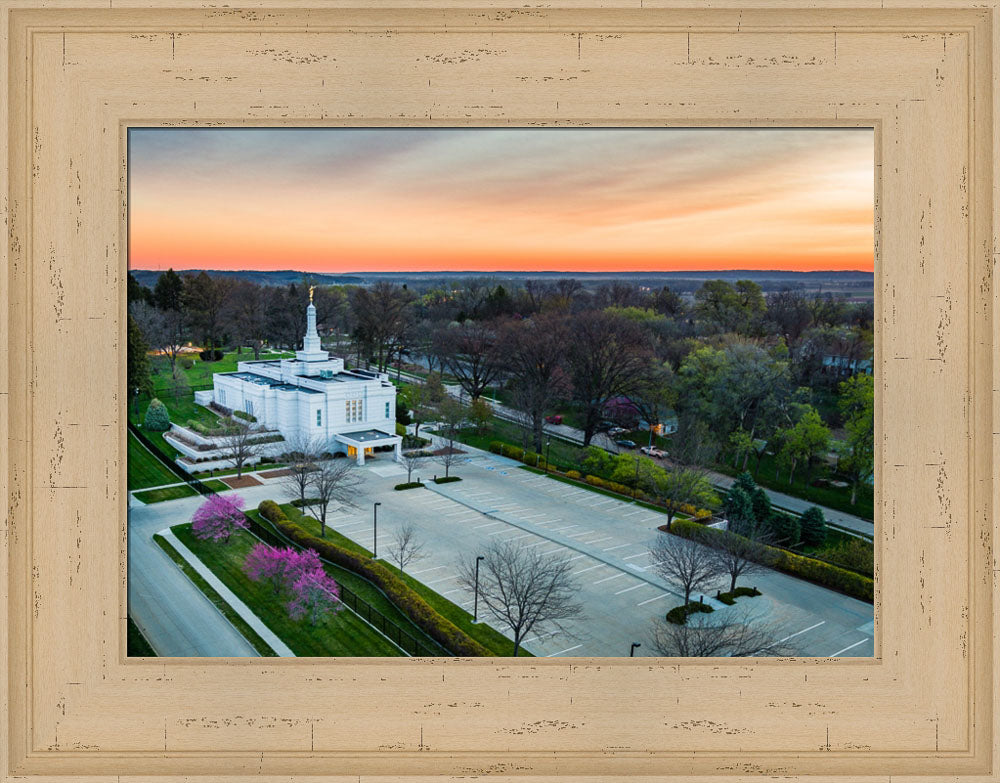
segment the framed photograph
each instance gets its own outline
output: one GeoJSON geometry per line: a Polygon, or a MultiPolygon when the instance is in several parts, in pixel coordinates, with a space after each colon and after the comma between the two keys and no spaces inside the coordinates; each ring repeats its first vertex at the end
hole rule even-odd
{"type": "Polygon", "coordinates": [[[9,447],[0,457],[6,495],[4,616],[5,778],[492,778],[504,780],[798,777],[996,780],[995,529],[997,146],[997,6],[769,8],[767,2],[698,10],[667,2],[655,8],[436,3],[432,8],[311,2],[297,8],[5,3],[6,282],[0,293],[7,332],[0,398],[9,447]]]}

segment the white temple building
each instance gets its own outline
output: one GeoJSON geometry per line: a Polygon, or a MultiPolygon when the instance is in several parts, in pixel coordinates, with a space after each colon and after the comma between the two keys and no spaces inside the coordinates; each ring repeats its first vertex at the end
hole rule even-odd
{"type": "MultiPolygon", "coordinates": [[[[213,374],[213,389],[196,392],[195,402],[202,405],[215,405],[252,415],[261,431],[279,432],[286,441],[294,443],[309,442],[316,450],[333,454],[342,453],[363,465],[376,447],[393,446],[395,459],[400,461],[402,438],[395,434],[396,390],[386,374],[359,370],[344,370],[344,360],[330,357],[322,348],[316,326],[316,308],[312,303],[310,290],[310,303],[307,309],[307,328],[302,347],[293,359],[243,361],[238,363],[237,371],[213,374]]],[[[273,444],[272,453],[281,453],[281,444],[273,444]]]]}

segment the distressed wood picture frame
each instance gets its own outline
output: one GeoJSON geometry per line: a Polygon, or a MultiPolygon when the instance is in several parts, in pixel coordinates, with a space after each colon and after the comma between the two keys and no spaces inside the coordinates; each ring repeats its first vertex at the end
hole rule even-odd
{"type": "Polygon", "coordinates": [[[4,211],[0,415],[9,448],[0,450],[0,477],[7,499],[3,531],[4,779],[158,780],[317,777],[342,781],[480,777],[502,780],[747,779],[764,775],[827,780],[999,779],[995,626],[998,391],[993,273],[997,259],[998,2],[861,2],[830,8],[766,0],[696,10],[683,0],[635,3],[574,0],[521,9],[485,0],[400,5],[306,0],[295,4],[241,3],[235,8],[192,2],[2,0],[4,211]],[[526,126],[554,124],[620,126],[867,126],[876,133],[876,655],[870,659],[437,659],[126,659],[126,446],[125,433],[126,129],[137,125],[526,126]]]}

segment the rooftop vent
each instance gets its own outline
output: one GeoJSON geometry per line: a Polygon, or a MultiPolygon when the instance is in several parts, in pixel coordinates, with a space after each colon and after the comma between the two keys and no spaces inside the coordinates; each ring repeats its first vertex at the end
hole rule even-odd
{"type": "Polygon", "coordinates": [[[320,378],[325,379],[333,379],[333,371],[328,369],[320,370],[320,378]]]}

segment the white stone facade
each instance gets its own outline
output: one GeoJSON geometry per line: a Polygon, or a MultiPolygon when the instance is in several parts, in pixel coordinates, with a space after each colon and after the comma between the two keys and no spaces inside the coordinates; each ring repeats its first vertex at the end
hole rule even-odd
{"type": "Polygon", "coordinates": [[[326,351],[321,350],[317,332],[315,307],[310,303],[307,312],[307,329],[303,346],[294,359],[249,361],[239,362],[237,372],[213,374],[213,390],[196,393],[195,402],[206,405],[211,402],[229,409],[243,411],[254,416],[262,429],[280,432],[289,443],[307,441],[320,451],[348,454],[363,465],[366,453],[371,456],[374,446],[394,445],[395,459],[400,459],[402,438],[395,434],[396,390],[386,374],[359,370],[347,371],[341,358],[330,358],[326,351]]]}

